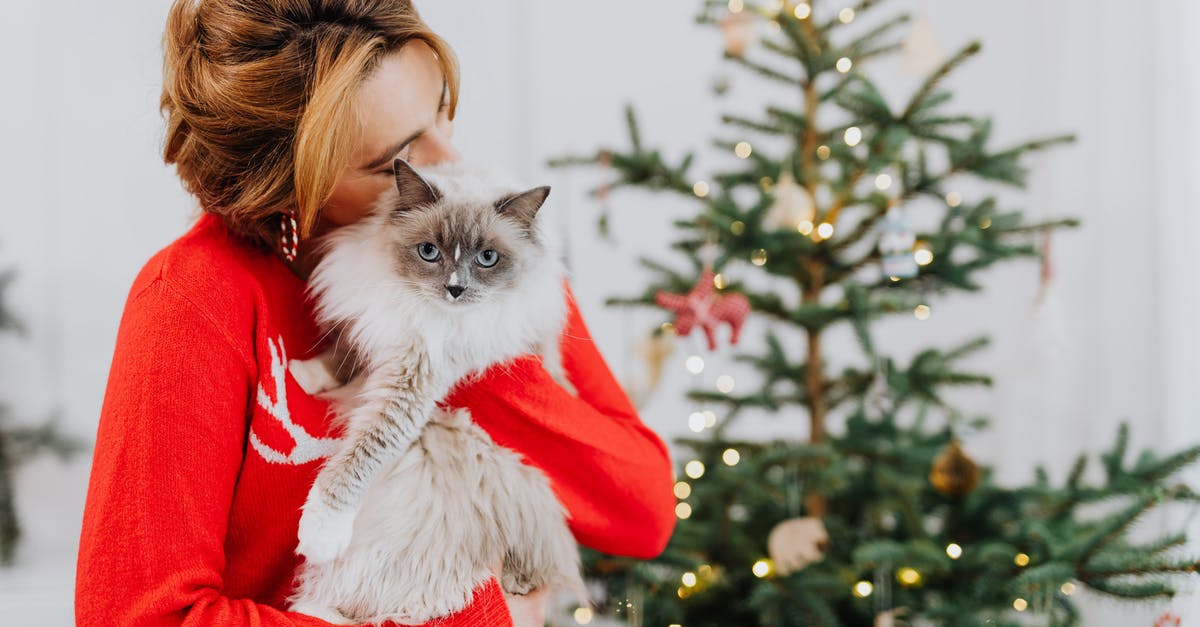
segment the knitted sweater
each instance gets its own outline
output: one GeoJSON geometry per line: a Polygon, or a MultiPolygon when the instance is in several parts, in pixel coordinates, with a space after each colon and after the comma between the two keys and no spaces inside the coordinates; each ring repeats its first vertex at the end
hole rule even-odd
{"type": "MultiPolygon", "coordinates": [[[[121,320],[100,418],[83,522],[76,577],[76,624],[135,626],[200,625],[242,626],[328,625],[323,621],[284,610],[299,558],[294,554],[300,509],[321,465],[335,445],[327,402],[305,394],[286,370],[288,359],[318,355],[321,341],[303,282],[274,256],[233,235],[218,217],[205,213],[188,232],[152,257],[134,280],[121,320]]],[[[648,559],[662,552],[674,528],[673,470],[664,442],[642,423],[589,336],[567,283],[568,321],[560,342],[564,369],[578,396],[555,383],[534,354],[489,369],[478,380],[456,387],[442,405],[466,408],[498,444],[522,453],[525,462],[544,471],[570,515],[570,527],[580,543],[605,552],[648,559]]],[[[476,590],[472,603],[458,614],[430,623],[445,627],[502,627],[512,625],[500,587],[494,578],[476,590]]]]}

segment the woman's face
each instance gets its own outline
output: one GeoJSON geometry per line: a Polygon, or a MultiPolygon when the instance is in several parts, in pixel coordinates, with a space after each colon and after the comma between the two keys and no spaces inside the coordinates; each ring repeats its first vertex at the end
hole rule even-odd
{"type": "Polygon", "coordinates": [[[331,196],[322,208],[315,235],[330,228],[350,224],[365,216],[381,193],[395,184],[391,163],[398,157],[418,166],[458,160],[459,156],[451,143],[453,124],[448,117],[449,94],[445,87],[443,74],[431,48],[423,42],[415,40],[385,56],[373,75],[363,84],[357,97],[357,103],[363,123],[363,139],[351,154],[351,160],[336,183],[331,196]]]}

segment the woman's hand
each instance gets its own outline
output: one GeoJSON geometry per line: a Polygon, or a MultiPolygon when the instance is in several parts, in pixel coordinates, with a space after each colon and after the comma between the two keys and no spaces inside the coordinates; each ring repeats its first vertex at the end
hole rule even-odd
{"type": "Polygon", "coordinates": [[[514,627],[544,627],[546,618],[548,595],[546,588],[538,588],[525,595],[514,595],[504,594],[513,620],[514,627]]]}
{"type": "MultiPolygon", "coordinates": [[[[546,619],[548,596],[547,590],[543,588],[538,588],[524,595],[504,594],[513,622],[514,627],[544,627],[546,619]]],[[[501,580],[502,562],[498,562],[491,565],[490,569],[497,580],[501,580]]]]}

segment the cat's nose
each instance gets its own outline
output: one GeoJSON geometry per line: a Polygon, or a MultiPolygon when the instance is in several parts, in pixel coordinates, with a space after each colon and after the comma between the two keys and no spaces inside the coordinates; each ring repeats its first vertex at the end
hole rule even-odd
{"type": "Polygon", "coordinates": [[[466,288],[460,285],[447,285],[446,288],[452,298],[457,298],[466,288]]]}

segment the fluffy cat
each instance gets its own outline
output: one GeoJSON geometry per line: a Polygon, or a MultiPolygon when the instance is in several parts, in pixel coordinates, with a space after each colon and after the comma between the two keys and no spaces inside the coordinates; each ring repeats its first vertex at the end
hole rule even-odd
{"type": "Polygon", "coordinates": [[[381,196],[370,216],[335,230],[318,243],[324,253],[309,279],[319,325],[336,338],[333,348],[311,360],[293,362],[288,369],[307,392],[329,396],[346,428],[342,446],[320,470],[302,510],[297,552],[305,557],[290,608],[336,623],[422,622],[463,609],[475,588],[492,576],[488,565],[503,559],[501,585],[511,595],[542,587],[571,589],[586,604],[576,544],[567,526],[564,512],[541,471],[522,463],[518,454],[496,445],[464,410],[443,411],[434,406],[461,380],[490,366],[529,352],[542,352],[547,368],[570,390],[558,360],[558,340],[565,317],[564,268],[534,218],[550,192],[547,186],[525,191],[488,173],[448,164],[417,170],[399,158],[394,163],[396,187],[381,196]]]}

